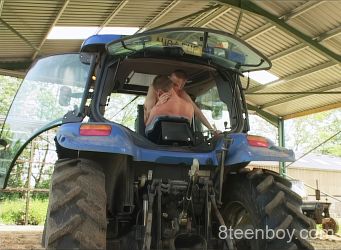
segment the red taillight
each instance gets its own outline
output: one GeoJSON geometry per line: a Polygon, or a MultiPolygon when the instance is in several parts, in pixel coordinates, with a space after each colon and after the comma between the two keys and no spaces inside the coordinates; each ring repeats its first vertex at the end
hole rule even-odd
{"type": "Polygon", "coordinates": [[[259,147],[269,147],[269,143],[267,139],[263,137],[259,136],[248,135],[247,137],[248,143],[250,146],[259,147]]]}
{"type": "Polygon", "coordinates": [[[111,127],[110,125],[100,124],[82,124],[80,127],[80,135],[83,136],[106,136],[110,135],[111,131],[111,127]]]}

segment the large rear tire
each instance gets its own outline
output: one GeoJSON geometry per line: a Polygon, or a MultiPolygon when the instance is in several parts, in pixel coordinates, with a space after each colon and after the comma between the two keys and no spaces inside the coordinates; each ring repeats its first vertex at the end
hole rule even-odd
{"type": "Polygon", "coordinates": [[[46,249],[105,249],[106,245],[106,229],[107,225],[106,218],[106,206],[105,177],[100,166],[96,162],[86,159],[64,159],[56,161],[54,172],[51,180],[50,195],[44,241],[46,249]]]}
{"type": "Polygon", "coordinates": [[[290,189],[291,183],[274,172],[260,169],[255,169],[249,172],[243,170],[239,173],[228,175],[225,181],[223,206],[221,212],[224,218],[227,228],[242,229],[245,233],[246,229],[250,229],[248,235],[245,234],[240,240],[235,239],[237,249],[263,250],[308,249],[314,249],[305,237],[312,226],[312,221],[303,214],[300,207],[302,203],[301,197],[290,189]],[[290,232],[293,236],[291,241],[287,233],[283,234],[278,234],[279,238],[273,237],[270,233],[267,238],[265,233],[267,229],[276,232],[290,232]],[[258,240],[251,236],[251,232],[257,232],[258,236],[258,240]],[[266,236],[262,237],[261,229],[266,236]],[[258,233],[255,229],[259,229],[258,233]]]}

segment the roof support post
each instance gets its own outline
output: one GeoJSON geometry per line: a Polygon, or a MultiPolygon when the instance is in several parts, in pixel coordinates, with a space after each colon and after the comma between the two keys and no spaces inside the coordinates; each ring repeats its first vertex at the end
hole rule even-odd
{"type": "MultiPolygon", "coordinates": [[[[280,147],[285,147],[285,135],[284,124],[284,120],[280,118],[278,121],[278,143],[280,147]]],[[[286,177],[286,172],[287,174],[285,162],[279,162],[279,173],[282,177],[286,177]]]]}
{"type": "Polygon", "coordinates": [[[250,110],[254,111],[261,117],[276,127],[278,127],[279,119],[278,117],[267,112],[263,110],[258,107],[255,106],[248,103],[247,105],[247,109],[250,110]]]}

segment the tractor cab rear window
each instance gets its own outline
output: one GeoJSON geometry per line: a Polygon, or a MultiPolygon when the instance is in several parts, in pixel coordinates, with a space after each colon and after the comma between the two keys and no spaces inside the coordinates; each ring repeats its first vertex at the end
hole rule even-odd
{"type": "Polygon", "coordinates": [[[225,68],[238,70],[244,72],[270,68],[271,64],[262,54],[249,46],[249,45],[228,33],[204,29],[194,28],[187,28],[181,29],[177,28],[175,29],[158,30],[146,32],[115,41],[107,46],[108,51],[111,55],[123,57],[130,56],[141,57],[152,56],[157,54],[165,56],[178,58],[183,56],[196,57],[202,60],[207,61],[225,68]]]}

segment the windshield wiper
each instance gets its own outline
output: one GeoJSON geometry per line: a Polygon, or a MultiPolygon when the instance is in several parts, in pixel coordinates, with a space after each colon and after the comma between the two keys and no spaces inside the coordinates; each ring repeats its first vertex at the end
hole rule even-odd
{"type": "Polygon", "coordinates": [[[239,70],[242,66],[251,67],[258,67],[262,65],[265,61],[266,60],[262,59],[261,58],[260,63],[256,64],[242,64],[238,62],[237,64],[236,62],[235,68],[239,70]]]}

